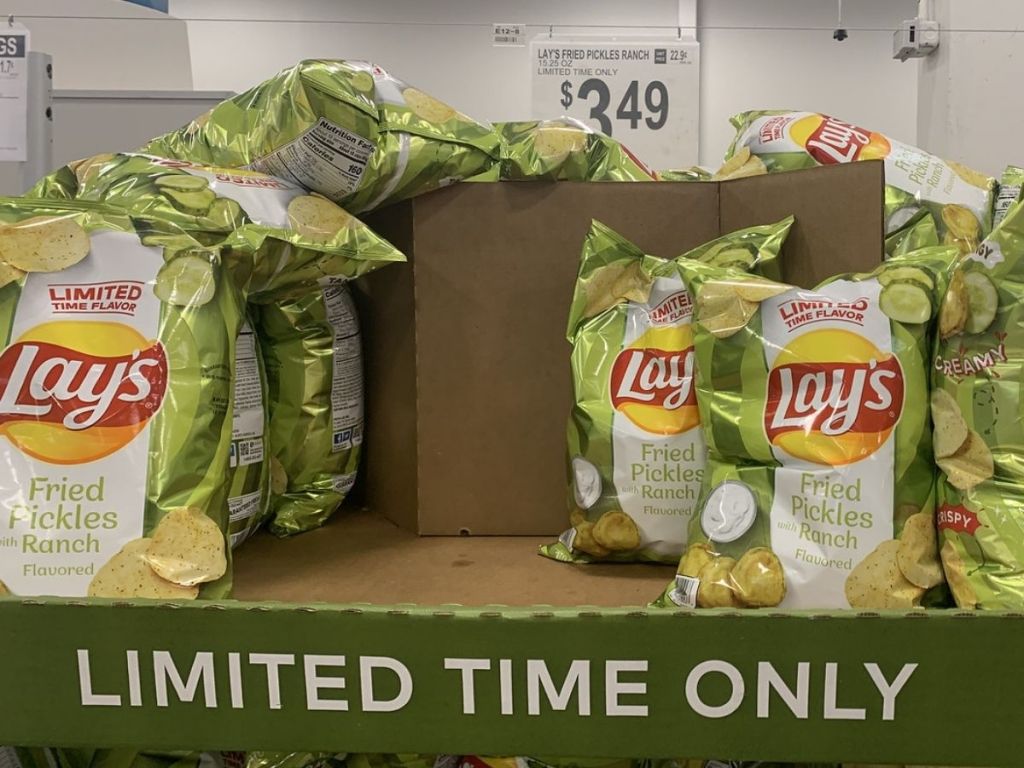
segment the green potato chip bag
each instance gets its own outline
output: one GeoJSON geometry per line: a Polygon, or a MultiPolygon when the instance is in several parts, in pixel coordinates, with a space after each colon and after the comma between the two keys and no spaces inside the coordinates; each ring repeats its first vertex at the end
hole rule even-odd
{"type": "Polygon", "coordinates": [[[993,227],[997,227],[1005,217],[1011,207],[1022,199],[1022,190],[1024,190],[1024,168],[1010,165],[1006,167],[1002,174],[994,204],[993,217],[993,227]]]}
{"type": "Polygon", "coordinates": [[[886,183],[885,200],[886,232],[891,233],[901,228],[923,207],[934,215],[942,243],[958,246],[964,253],[971,252],[991,229],[995,180],[958,163],[945,160],[876,132],[818,113],[767,110],[744,112],[734,116],[731,121],[737,132],[728,152],[727,158],[746,147],[764,162],[770,172],[873,159],[884,160],[886,183]]]}
{"type": "Polygon", "coordinates": [[[345,281],[326,278],[312,290],[294,292],[256,306],[257,324],[261,336],[268,341],[264,348],[268,382],[273,490],[271,532],[283,536],[304,532],[322,525],[342,502],[355,482],[361,451],[363,428],[363,377],[359,323],[350,291],[345,281]]]}
{"type": "MultiPolygon", "coordinates": [[[[252,273],[239,277],[260,320],[256,325],[262,356],[239,355],[236,379],[236,430],[232,446],[231,511],[233,541],[239,543],[266,518],[268,505],[277,534],[299,533],[324,523],[354,483],[362,431],[362,380],[358,330],[347,327],[355,322],[337,320],[346,327],[336,333],[330,322],[324,287],[331,284],[330,296],[348,293],[338,280],[356,277],[391,261],[405,260],[401,253],[337,205],[284,180],[251,171],[219,169],[139,154],[100,155],[71,165],[37,185],[34,194],[66,194],[104,202],[187,231],[208,242],[228,243],[233,251],[254,253],[252,273]],[[269,428],[261,433],[256,401],[268,386],[269,428]],[[208,192],[204,211],[188,196],[208,192]],[[273,379],[265,385],[260,357],[264,359],[273,379]],[[219,205],[231,215],[214,215],[219,205]]],[[[244,353],[258,340],[250,334],[239,350],[244,353]]],[[[151,231],[149,239],[162,243],[163,232],[151,231]]]]}
{"type": "Polygon", "coordinates": [[[499,138],[490,126],[475,120],[365,61],[307,60],[285,70],[257,86],[218,105],[183,128],[150,141],[142,151],[156,155],[233,168],[247,168],[267,173],[321,194],[355,214],[410,197],[483,172],[499,159],[499,138]]]}
{"type": "Polygon", "coordinates": [[[16,595],[181,599],[224,596],[230,588],[230,554],[226,546],[228,461],[231,444],[232,373],[236,340],[244,320],[245,294],[233,274],[251,269],[244,256],[201,245],[186,233],[164,234],[175,255],[166,261],[164,248],[145,244],[137,229],[147,222],[96,203],[0,198],[0,411],[3,508],[0,535],[11,543],[0,562],[0,577],[16,595]],[[184,259],[189,277],[175,265],[184,259]]]}
{"type": "Polygon", "coordinates": [[[712,172],[698,166],[694,166],[684,169],[657,171],[656,175],[659,181],[687,182],[690,181],[708,181],[712,180],[712,172]]]}
{"type": "Polygon", "coordinates": [[[581,121],[567,116],[551,120],[508,122],[495,124],[502,141],[502,157],[500,167],[500,178],[504,180],[531,180],[538,179],[580,181],[654,181],[655,176],[629,149],[616,140],[591,128],[581,121]]]}
{"type": "Polygon", "coordinates": [[[944,321],[935,351],[931,405],[935,431],[935,457],[940,471],[938,520],[942,559],[952,594],[960,607],[1019,611],[1024,605],[1024,482],[1024,430],[1021,426],[1024,347],[1021,330],[1024,325],[1024,203],[1012,206],[999,227],[980,246],[977,252],[962,260],[957,278],[952,282],[944,304],[944,321]]]}
{"type": "Polygon", "coordinates": [[[689,259],[761,270],[775,260],[792,224],[792,217],[773,225],[750,228],[722,236],[670,261],[650,256],[599,222],[593,222],[584,244],[568,327],[575,402],[568,425],[568,502],[571,526],[556,543],[540,547],[543,555],[563,561],[639,561],[676,562],[681,555],[704,473],[706,454],[693,387],[692,302],[675,264],[689,259]]]}
{"type": "Polygon", "coordinates": [[[927,591],[942,585],[935,534],[935,478],[928,399],[928,365],[939,308],[958,251],[940,246],[894,257],[868,274],[836,276],[811,291],[694,261],[674,262],[694,298],[694,343],[696,354],[696,395],[709,458],[678,574],[659,604],[692,607],[741,607],[909,609],[920,605],[927,591]]]}

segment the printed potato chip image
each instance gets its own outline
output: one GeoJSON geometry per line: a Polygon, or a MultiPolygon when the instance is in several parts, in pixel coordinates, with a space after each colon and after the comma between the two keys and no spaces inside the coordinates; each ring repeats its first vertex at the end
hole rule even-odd
{"type": "Polygon", "coordinates": [[[169,600],[193,600],[198,597],[199,589],[194,586],[183,586],[166,580],[158,576],[144,559],[153,540],[144,538],[129,542],[97,572],[88,587],[88,596],[106,598],[143,598],[169,600]]]}
{"type": "Polygon", "coordinates": [[[984,174],[956,161],[948,160],[946,162],[961,179],[969,184],[984,190],[988,190],[991,185],[992,179],[984,174]]]}
{"type": "Polygon", "coordinates": [[[3,581],[0,581],[0,597],[7,596],[11,596],[12,594],[11,592],[3,581]]]}
{"type": "Polygon", "coordinates": [[[897,557],[900,547],[900,541],[890,540],[881,543],[852,570],[845,583],[845,595],[850,606],[854,608],[867,609],[910,609],[918,606],[925,590],[913,584],[904,576],[897,563],[897,557]]]}
{"type": "Polygon", "coordinates": [[[584,151],[587,147],[588,135],[585,131],[570,126],[542,124],[535,129],[534,136],[534,148],[538,155],[546,160],[554,162],[562,162],[572,154],[584,151]]]}
{"type": "Polygon", "coordinates": [[[758,310],[759,303],[741,297],[732,284],[721,282],[712,282],[704,286],[697,296],[697,305],[699,309],[699,323],[717,338],[728,338],[744,328],[758,310]]]}
{"type": "Polygon", "coordinates": [[[952,277],[940,310],[939,319],[939,332],[942,340],[963,332],[968,319],[969,305],[969,297],[965,280],[961,270],[957,270],[952,277]]]}
{"type": "Polygon", "coordinates": [[[949,204],[944,206],[941,211],[941,218],[947,229],[949,234],[958,239],[976,241],[981,231],[980,223],[971,211],[962,205],[949,204]]]}
{"type": "Polygon", "coordinates": [[[966,571],[966,567],[953,540],[947,539],[943,544],[941,550],[941,560],[948,584],[958,607],[969,609],[976,608],[978,601],[977,596],[966,571]]]}
{"type": "Polygon", "coordinates": [[[697,577],[700,582],[697,594],[697,606],[702,608],[725,607],[739,607],[739,602],[736,595],[736,586],[732,576],[732,571],[736,563],[735,559],[725,556],[718,556],[704,566],[697,577]]]}
{"type": "Polygon", "coordinates": [[[954,455],[964,446],[968,439],[970,430],[962,414],[958,405],[951,394],[945,390],[937,389],[932,392],[931,399],[931,409],[933,425],[933,446],[936,459],[946,458],[954,455]]]}
{"type": "Polygon", "coordinates": [[[936,459],[936,462],[946,475],[948,482],[960,491],[966,491],[991,478],[994,473],[994,461],[991,451],[981,436],[972,429],[965,443],[952,455],[936,459]]]}
{"type": "Polygon", "coordinates": [[[704,567],[714,560],[717,555],[707,543],[696,543],[689,546],[680,561],[677,572],[680,575],[688,576],[692,578],[697,578],[704,567]]]}
{"type": "Polygon", "coordinates": [[[272,493],[277,494],[282,494],[288,489],[288,479],[287,474],[280,460],[276,457],[271,457],[269,462],[270,480],[270,488],[272,493]]]}
{"type": "Polygon", "coordinates": [[[189,587],[219,579],[226,572],[225,537],[219,526],[199,508],[178,508],[167,513],[154,529],[149,544],[142,557],[158,576],[176,584],[189,587]]]}
{"type": "Polygon", "coordinates": [[[585,286],[587,304],[584,310],[584,317],[592,317],[623,301],[645,302],[649,293],[652,282],[651,278],[643,273],[640,261],[623,264],[612,264],[595,271],[585,286]]]}
{"type": "Polygon", "coordinates": [[[326,242],[335,238],[341,230],[353,224],[354,220],[351,215],[331,201],[319,195],[305,195],[294,198],[288,205],[288,217],[290,225],[298,232],[317,241],[326,242]]]}
{"type": "Polygon", "coordinates": [[[455,118],[458,114],[456,110],[443,102],[415,88],[405,88],[402,92],[402,96],[409,107],[416,115],[429,122],[442,123],[455,118]]]}
{"type": "Polygon", "coordinates": [[[766,547],[755,547],[743,554],[732,569],[731,574],[739,599],[745,605],[751,607],[771,607],[779,605],[785,597],[786,591],[785,575],[781,563],[776,555],[766,547]]]}
{"type": "Polygon", "coordinates": [[[641,543],[640,533],[636,524],[628,514],[618,510],[607,511],[594,525],[593,532],[594,540],[601,546],[612,551],[628,551],[637,549],[641,543]]]}
{"type": "Polygon", "coordinates": [[[907,580],[919,588],[929,589],[943,582],[942,568],[939,561],[936,525],[932,515],[925,513],[917,513],[908,518],[900,534],[897,560],[900,570],[907,580]]]}
{"type": "Polygon", "coordinates": [[[711,180],[719,180],[730,177],[730,175],[740,170],[753,157],[749,147],[741,147],[733,156],[726,160],[712,176],[711,180]]]}
{"type": "Polygon", "coordinates": [[[0,227],[0,261],[24,272],[57,272],[68,268],[79,262],[88,255],[90,248],[89,238],[84,228],[70,217],[38,216],[0,227]]]}
{"type": "Polygon", "coordinates": [[[10,283],[20,281],[26,274],[25,272],[0,261],[0,288],[10,283]]]}
{"type": "Polygon", "coordinates": [[[595,523],[584,520],[574,525],[576,532],[573,542],[573,548],[579,550],[596,558],[600,559],[608,557],[611,553],[610,549],[598,543],[594,537],[594,531],[595,523]]]}

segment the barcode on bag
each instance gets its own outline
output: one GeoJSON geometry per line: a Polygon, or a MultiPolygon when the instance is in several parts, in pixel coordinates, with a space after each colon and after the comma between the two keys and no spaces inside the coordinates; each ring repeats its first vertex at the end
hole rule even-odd
{"type": "Polygon", "coordinates": [[[682,575],[675,576],[674,588],[669,594],[670,599],[678,606],[690,608],[695,608],[696,604],[697,594],[700,583],[700,579],[682,575]]]}
{"type": "Polygon", "coordinates": [[[571,554],[573,551],[573,544],[577,534],[577,529],[575,527],[565,530],[559,537],[559,541],[571,554]]]}

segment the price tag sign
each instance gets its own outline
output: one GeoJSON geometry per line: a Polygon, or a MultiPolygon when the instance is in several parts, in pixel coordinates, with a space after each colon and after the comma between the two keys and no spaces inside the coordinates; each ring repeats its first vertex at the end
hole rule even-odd
{"type": "Polygon", "coordinates": [[[29,30],[20,24],[0,24],[0,161],[24,162],[27,158],[27,91],[29,36],[29,30]]]}
{"type": "Polygon", "coordinates": [[[561,39],[542,36],[531,41],[532,109],[535,120],[565,115],[577,118],[622,142],[655,171],[688,166],[697,163],[699,102],[699,43],[679,40],[605,41],[561,39]]]}

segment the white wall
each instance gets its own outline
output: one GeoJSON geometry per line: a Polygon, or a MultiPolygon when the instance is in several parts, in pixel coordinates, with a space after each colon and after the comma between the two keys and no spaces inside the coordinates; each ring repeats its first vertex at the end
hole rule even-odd
{"type": "Polygon", "coordinates": [[[32,49],[50,53],[53,58],[54,89],[134,90],[188,90],[193,87],[186,24],[152,10],[118,0],[1,0],[0,11],[4,17],[11,13],[30,29],[32,49]]]}
{"type": "MultiPolygon", "coordinates": [[[[492,48],[489,27],[495,21],[531,23],[530,34],[545,34],[550,23],[557,31],[632,35],[675,34],[680,14],[679,0],[523,0],[514,4],[497,0],[292,0],[287,6],[273,0],[171,0],[170,12],[188,20],[196,88],[241,90],[303,57],[367,58],[474,115],[491,120],[530,116],[528,48],[492,48]],[[288,23],[258,21],[288,17],[288,23]]],[[[891,34],[899,20],[914,16],[915,0],[847,0],[844,23],[851,28],[850,38],[841,44],[832,41],[836,4],[831,0],[699,0],[699,38],[702,44],[701,125],[700,160],[717,167],[732,133],[727,117],[740,110],[770,107],[822,110],[911,142],[916,138],[916,66],[891,60],[891,34]]]]}
{"type": "Polygon", "coordinates": [[[1021,127],[1024,123],[1024,100],[1020,96],[1024,74],[1024,4],[1018,0],[933,0],[934,17],[940,22],[940,44],[937,52],[920,63],[920,96],[918,118],[918,131],[924,145],[939,155],[959,160],[981,171],[998,176],[1006,164],[1024,165],[1024,150],[1021,127]]]}

